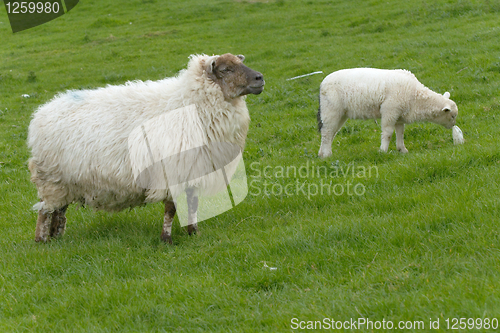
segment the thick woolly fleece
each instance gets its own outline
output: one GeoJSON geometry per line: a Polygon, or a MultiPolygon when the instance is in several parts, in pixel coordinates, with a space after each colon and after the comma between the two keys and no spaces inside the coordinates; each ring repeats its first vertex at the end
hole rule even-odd
{"type": "MultiPolygon", "coordinates": [[[[35,205],[36,209],[50,212],[74,202],[79,202],[97,209],[115,211],[147,203],[173,199],[167,188],[146,189],[135,181],[129,154],[128,139],[133,130],[142,124],[176,109],[194,105],[198,113],[199,123],[207,137],[207,142],[223,142],[235,144],[243,151],[250,119],[244,96],[226,100],[220,87],[208,78],[207,72],[214,58],[206,55],[193,55],[190,60],[187,69],[182,71],[175,77],[157,81],[135,81],[122,85],[90,90],[73,90],[58,95],[35,112],[29,127],[28,144],[32,154],[29,164],[32,180],[36,184],[41,202],[35,205]]],[[[168,149],[170,153],[180,152],[192,146],[190,135],[178,133],[174,137],[181,139],[168,149]]],[[[190,169],[197,165],[183,165],[184,175],[189,178],[190,169]]]]}

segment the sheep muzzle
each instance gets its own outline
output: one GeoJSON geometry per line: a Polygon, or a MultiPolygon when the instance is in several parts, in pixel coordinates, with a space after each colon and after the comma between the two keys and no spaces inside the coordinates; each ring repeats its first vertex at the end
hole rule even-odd
{"type": "Polygon", "coordinates": [[[246,66],[242,62],[244,58],[243,56],[235,56],[231,54],[224,54],[213,60],[210,66],[210,75],[213,81],[220,86],[226,98],[233,98],[249,94],[259,94],[263,91],[265,83],[262,73],[256,71],[246,66]]]}

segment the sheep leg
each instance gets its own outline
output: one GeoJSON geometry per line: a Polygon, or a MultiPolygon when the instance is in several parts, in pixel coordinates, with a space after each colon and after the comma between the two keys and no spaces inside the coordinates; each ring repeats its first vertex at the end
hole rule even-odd
{"type": "Polygon", "coordinates": [[[68,204],[60,209],[56,210],[52,213],[52,216],[50,228],[50,237],[59,237],[64,235],[66,224],[66,219],[65,214],[68,207],[68,204]]]}
{"type": "Polygon", "coordinates": [[[408,151],[405,146],[404,143],[404,128],[405,124],[403,123],[396,123],[395,127],[396,133],[396,146],[399,152],[400,151],[402,153],[407,153],[408,151]]]}
{"type": "MultiPolygon", "coordinates": [[[[388,152],[389,145],[393,134],[395,130],[398,125],[401,112],[399,102],[389,98],[384,101],[380,106],[381,122],[381,127],[382,131],[380,151],[384,152],[388,152]]],[[[404,131],[404,123],[403,126],[397,130],[402,132],[404,131]]],[[[401,134],[401,143],[403,138],[401,134]]],[[[401,148],[399,145],[397,149],[401,148]]]]}
{"type": "Polygon", "coordinates": [[[175,205],[173,201],[165,201],[165,207],[164,222],[161,237],[162,240],[167,243],[172,244],[171,232],[172,230],[172,224],[174,217],[176,213],[176,209],[175,205]]]}
{"type": "Polygon", "coordinates": [[[389,143],[391,142],[392,134],[393,132],[394,134],[394,125],[390,124],[384,124],[384,120],[382,118],[382,142],[380,145],[380,151],[385,152],[386,154],[389,149],[389,143]]]}
{"type": "Polygon", "coordinates": [[[191,188],[187,188],[189,189],[186,189],[187,198],[188,210],[188,223],[187,230],[189,235],[193,234],[194,233],[199,233],[197,225],[197,216],[198,202],[198,198],[195,194],[195,190],[191,188]]]}
{"type": "Polygon", "coordinates": [[[332,155],[332,144],[333,140],[337,133],[341,128],[344,124],[348,118],[346,115],[339,115],[333,119],[324,121],[323,126],[321,130],[321,146],[317,156],[324,158],[328,157],[332,155]]]}
{"type": "Polygon", "coordinates": [[[52,218],[52,212],[49,212],[42,209],[39,212],[36,228],[35,235],[35,241],[38,242],[47,242],[49,239],[49,235],[52,218]]]}

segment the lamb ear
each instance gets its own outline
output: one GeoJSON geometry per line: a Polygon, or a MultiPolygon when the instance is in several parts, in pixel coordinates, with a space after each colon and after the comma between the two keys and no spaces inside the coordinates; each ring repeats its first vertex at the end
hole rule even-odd
{"type": "Polygon", "coordinates": [[[450,93],[449,92],[445,92],[443,95],[444,98],[449,99],[450,97],[450,93]]]}
{"type": "Polygon", "coordinates": [[[243,62],[245,60],[245,56],[243,55],[237,55],[238,58],[243,62]]]}

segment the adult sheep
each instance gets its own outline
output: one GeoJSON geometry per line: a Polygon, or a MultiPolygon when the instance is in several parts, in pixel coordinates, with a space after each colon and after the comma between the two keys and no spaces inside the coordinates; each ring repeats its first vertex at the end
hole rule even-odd
{"type": "Polygon", "coordinates": [[[443,95],[434,92],[421,84],[413,74],[406,70],[388,70],[368,68],[356,68],[336,71],[325,78],[320,87],[320,106],[317,116],[319,129],[321,133],[321,145],[318,156],[327,157],[332,154],[331,147],[333,139],[347,119],[362,119],[381,118],[381,125],[382,133],[380,151],[387,152],[393,132],[396,131],[396,148],[403,153],[408,152],[404,144],[404,124],[420,121],[428,121],[436,123],[450,129],[455,125],[458,112],[457,105],[451,100],[448,91],[443,95]]]}
{"type": "MultiPolygon", "coordinates": [[[[174,110],[194,105],[209,142],[222,142],[234,144],[243,152],[250,119],[244,95],[262,93],[265,84],[262,74],[243,65],[244,56],[225,54],[220,56],[192,55],[186,69],[181,71],[176,77],[155,81],[138,81],[92,90],[73,90],[60,94],[36,111],[29,126],[28,143],[33,157],[28,161],[32,181],[36,184],[40,201],[35,207],[38,211],[35,240],[45,242],[64,233],[66,224],[65,212],[70,203],[79,203],[102,210],[117,211],[149,203],[163,201],[166,207],[161,237],[164,242],[172,243],[171,228],[176,209],[169,188],[149,189],[139,185],[134,177],[129,154],[128,140],[133,130],[145,123],[174,110]]],[[[196,216],[198,201],[195,191],[188,192],[188,202],[191,219],[188,229],[189,234],[197,231],[196,216]]],[[[175,149],[182,149],[187,142],[176,142],[175,149]]],[[[185,164],[185,172],[190,173],[190,166],[185,164]]]]}

